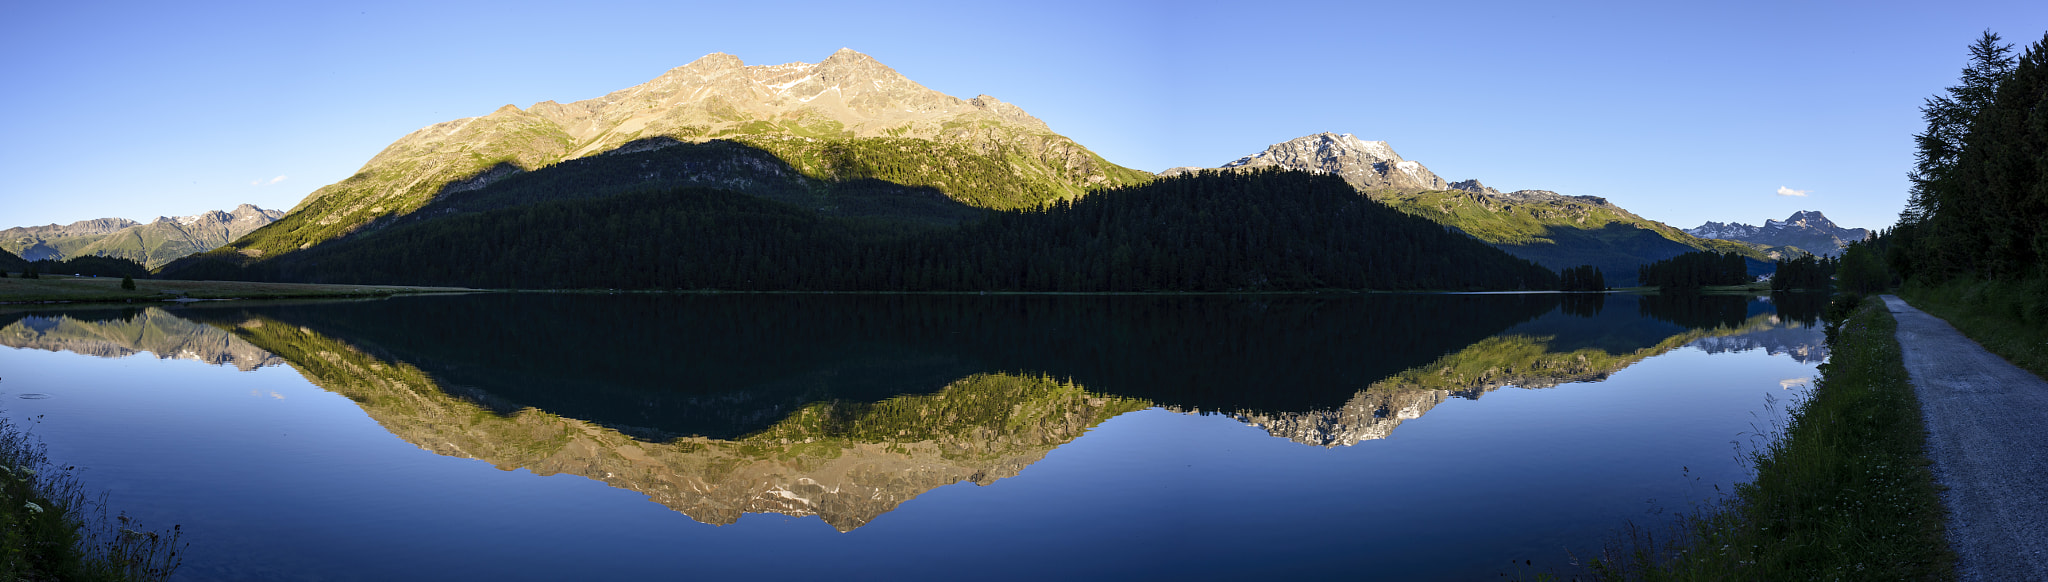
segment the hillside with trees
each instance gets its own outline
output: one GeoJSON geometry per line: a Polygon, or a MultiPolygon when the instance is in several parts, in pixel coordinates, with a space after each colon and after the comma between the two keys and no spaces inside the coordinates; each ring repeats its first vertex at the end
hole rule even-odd
{"type": "Polygon", "coordinates": [[[823,215],[814,210],[729,190],[683,187],[517,205],[414,222],[302,252],[297,259],[244,266],[226,261],[195,263],[176,273],[179,277],[312,282],[458,285],[479,287],[859,291],[1273,291],[1327,289],[1552,289],[1559,283],[1554,273],[1427,220],[1400,213],[1359,194],[1339,178],[1302,172],[1272,170],[1243,173],[1210,172],[1099,192],[1026,210],[998,211],[959,226],[938,226],[883,219],[823,215]]]}

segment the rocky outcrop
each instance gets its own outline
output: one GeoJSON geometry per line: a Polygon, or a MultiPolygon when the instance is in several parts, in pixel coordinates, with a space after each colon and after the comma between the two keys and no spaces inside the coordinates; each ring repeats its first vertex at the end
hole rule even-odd
{"type": "Polygon", "coordinates": [[[1478,180],[1472,179],[1450,183],[1450,189],[1460,190],[1486,196],[1500,196],[1501,192],[1493,188],[1484,185],[1478,180]]]}
{"type": "Polygon", "coordinates": [[[1260,413],[1240,412],[1227,415],[1250,426],[1264,430],[1274,436],[1313,446],[1329,447],[1350,446],[1364,441],[1388,438],[1402,422],[1417,418],[1451,397],[1452,393],[1446,390],[1382,391],[1365,390],[1359,392],[1337,409],[1291,413],[1260,413]]]}
{"type": "Polygon", "coordinates": [[[1794,247],[1820,256],[1838,256],[1849,243],[1865,240],[1871,235],[1869,230],[1860,228],[1852,229],[1840,227],[1817,211],[1798,211],[1784,221],[1766,220],[1762,227],[1739,223],[1724,223],[1709,221],[1702,225],[1684,231],[1697,237],[1736,241],[1778,247],[1794,247]]]}
{"type": "Polygon", "coordinates": [[[1362,191],[1386,190],[1421,191],[1450,189],[1450,185],[1418,162],[1403,159],[1384,141],[1364,141],[1351,134],[1320,133],[1271,145],[1264,151],[1237,159],[1220,167],[1227,169],[1251,169],[1271,167],[1337,175],[1362,191]]]}
{"type": "Polygon", "coordinates": [[[123,218],[107,218],[77,222],[66,226],[18,227],[0,231],[0,246],[28,260],[65,260],[82,256],[103,256],[123,258],[154,268],[179,258],[217,248],[273,222],[285,214],[281,211],[263,209],[246,203],[228,211],[213,210],[183,217],[160,217],[146,224],[123,218]]]}
{"type": "Polygon", "coordinates": [[[117,358],[149,353],[160,359],[183,359],[234,367],[244,371],[282,364],[284,360],[223,330],[177,317],[160,308],[150,307],[126,317],[109,319],[80,319],[65,315],[28,315],[0,329],[0,345],[16,348],[69,352],[98,357],[117,358]]]}

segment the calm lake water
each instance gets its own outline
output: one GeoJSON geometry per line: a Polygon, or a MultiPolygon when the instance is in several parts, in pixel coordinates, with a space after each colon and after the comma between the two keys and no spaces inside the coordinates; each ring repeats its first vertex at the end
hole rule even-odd
{"type": "Polygon", "coordinates": [[[1538,571],[1590,553],[1627,520],[1654,524],[1747,478],[1739,448],[1805,389],[1826,353],[1806,300],[1562,295],[1145,296],[523,295],[418,296],[370,301],[0,313],[0,405],[49,444],[50,454],[147,526],[182,524],[191,545],[179,580],[1178,578],[1216,579],[1302,574],[1389,580],[1492,580],[1527,558],[1538,571]]]}

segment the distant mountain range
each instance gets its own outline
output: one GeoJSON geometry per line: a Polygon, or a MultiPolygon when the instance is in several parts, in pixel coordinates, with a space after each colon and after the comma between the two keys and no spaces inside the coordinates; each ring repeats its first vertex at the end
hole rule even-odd
{"type": "MultiPolygon", "coordinates": [[[[1418,162],[1404,159],[1385,141],[1364,141],[1350,134],[1319,133],[1271,145],[1265,150],[1222,165],[1217,169],[1234,170],[1273,167],[1337,175],[1374,199],[1408,213],[1451,226],[1520,258],[1531,260],[1554,270],[1587,264],[1601,268],[1611,286],[1635,285],[1635,266],[1698,250],[1739,253],[1751,259],[1751,270],[1761,272],[1773,256],[1751,244],[1698,238],[1669,225],[1640,217],[1600,197],[1569,196],[1543,190],[1525,190],[1503,193],[1474,179],[1448,183],[1418,162]]],[[[1161,175],[1180,175],[1202,170],[1193,166],[1169,169],[1161,175]]]]}
{"type": "Polygon", "coordinates": [[[60,261],[82,256],[104,256],[128,259],[153,269],[178,258],[219,247],[273,222],[284,215],[283,211],[262,209],[245,203],[230,211],[213,210],[183,217],[160,217],[148,223],[122,218],[104,218],[74,222],[70,224],[10,228],[0,231],[0,247],[28,261],[49,260],[60,261]]]}
{"type": "Polygon", "coordinates": [[[1764,226],[1755,226],[1739,223],[1722,223],[1710,221],[1696,228],[1686,229],[1687,233],[1699,237],[1743,242],[1774,247],[1792,247],[1817,255],[1838,257],[1849,243],[1864,240],[1870,236],[1870,231],[1862,228],[1849,229],[1838,226],[1818,211],[1798,211],[1784,221],[1766,220],[1764,226]]]}

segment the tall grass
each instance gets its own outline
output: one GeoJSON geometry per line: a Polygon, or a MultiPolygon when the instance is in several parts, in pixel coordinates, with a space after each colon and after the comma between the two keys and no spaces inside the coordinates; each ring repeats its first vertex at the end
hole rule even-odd
{"type": "Polygon", "coordinates": [[[165,532],[144,530],[125,514],[107,516],[105,495],[90,496],[72,473],[72,467],[58,467],[47,459],[45,446],[10,420],[0,417],[0,580],[154,581],[167,579],[181,563],[180,527],[165,532]]]}
{"type": "Polygon", "coordinates": [[[1670,531],[1630,527],[1588,564],[1593,578],[1603,580],[1943,580],[1952,578],[1953,558],[1941,533],[1944,515],[1924,452],[1925,435],[1919,407],[1900,358],[1895,322],[1879,301],[1837,300],[1828,323],[1831,355],[1809,397],[1794,404],[1787,419],[1765,429],[1762,444],[1744,453],[1755,469],[1754,481],[1737,486],[1733,494],[1686,516],[1670,531]]]}

